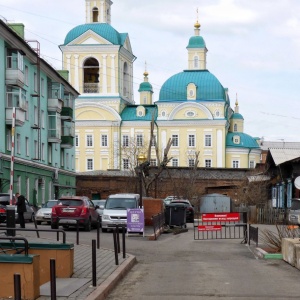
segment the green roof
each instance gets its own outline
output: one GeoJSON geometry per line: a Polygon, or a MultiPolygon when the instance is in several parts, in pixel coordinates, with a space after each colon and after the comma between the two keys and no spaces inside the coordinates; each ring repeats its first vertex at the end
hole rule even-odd
{"type": "Polygon", "coordinates": [[[226,147],[246,148],[255,148],[260,149],[256,139],[247,134],[239,132],[229,132],[226,137],[226,147]],[[235,136],[239,136],[240,140],[240,143],[238,144],[234,143],[234,138],[235,136]]]}
{"type": "Polygon", "coordinates": [[[145,116],[141,117],[138,117],[136,113],[137,106],[138,107],[142,105],[131,105],[133,106],[129,106],[125,107],[121,114],[121,117],[122,121],[151,121],[153,117],[152,117],[154,114],[154,120],[158,119],[157,118],[157,109],[156,105],[145,105],[145,116]]]}
{"type": "Polygon", "coordinates": [[[226,101],[225,89],[224,88],[216,77],[207,70],[186,70],[186,71],[176,74],[169,78],[163,85],[160,91],[159,97],[159,101],[187,101],[187,88],[188,84],[193,83],[197,86],[196,101],[207,100],[226,101]]]}
{"type": "Polygon", "coordinates": [[[189,48],[206,48],[206,45],[204,40],[202,36],[194,36],[189,39],[189,43],[187,47],[186,46],[187,50],[189,48]]]}
{"type": "Polygon", "coordinates": [[[232,113],[231,119],[240,119],[244,120],[243,116],[239,113],[234,113],[233,115],[232,113]]]}
{"type": "Polygon", "coordinates": [[[138,92],[147,91],[149,91],[153,93],[152,85],[148,82],[144,82],[140,84],[138,92]]]}
{"type": "Polygon", "coordinates": [[[85,24],[77,26],[71,30],[69,32],[66,36],[64,43],[65,46],[89,30],[91,30],[100,36],[104,38],[110,42],[115,45],[119,45],[123,46],[126,39],[128,35],[127,33],[120,33],[117,31],[110,25],[106,23],[87,23],[89,24],[85,24]]]}

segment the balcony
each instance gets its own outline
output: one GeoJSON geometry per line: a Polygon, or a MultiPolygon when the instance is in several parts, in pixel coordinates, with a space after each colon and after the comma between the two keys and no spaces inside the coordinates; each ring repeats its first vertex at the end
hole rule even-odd
{"type": "Polygon", "coordinates": [[[9,54],[6,58],[6,77],[5,79],[6,85],[12,85],[20,87],[23,87],[25,83],[23,56],[19,52],[15,50],[16,51],[8,51],[8,55],[9,54]]]}
{"type": "Polygon", "coordinates": [[[56,112],[52,112],[52,111],[48,113],[48,142],[51,143],[61,143],[61,121],[60,114],[56,112]]]}
{"type": "Polygon", "coordinates": [[[100,87],[99,83],[84,83],[84,93],[99,93],[100,89],[100,87]]]}
{"type": "Polygon", "coordinates": [[[48,99],[48,111],[54,112],[61,113],[63,105],[63,101],[60,99],[50,98],[52,99],[48,99]]]}
{"type": "Polygon", "coordinates": [[[48,129],[48,142],[51,143],[61,143],[61,134],[60,129],[48,129]]]}
{"type": "Polygon", "coordinates": [[[63,105],[64,93],[64,87],[62,84],[54,82],[49,82],[48,89],[48,111],[60,113],[62,109],[63,105]]]}
{"type": "Polygon", "coordinates": [[[64,122],[63,124],[62,131],[62,135],[61,140],[62,138],[61,144],[61,148],[71,149],[74,145],[75,129],[75,123],[73,122],[64,122]]]}
{"type": "Polygon", "coordinates": [[[69,107],[64,107],[66,106],[62,107],[61,114],[61,119],[64,120],[70,120],[70,122],[73,118],[73,108],[69,107]]]}
{"type": "Polygon", "coordinates": [[[16,108],[15,125],[18,126],[23,126],[25,122],[25,117],[27,109],[26,96],[26,91],[20,88],[18,88],[13,86],[9,86],[7,87],[6,98],[6,103],[5,112],[6,124],[8,125],[12,125],[13,121],[13,110],[14,106],[16,108]]]}

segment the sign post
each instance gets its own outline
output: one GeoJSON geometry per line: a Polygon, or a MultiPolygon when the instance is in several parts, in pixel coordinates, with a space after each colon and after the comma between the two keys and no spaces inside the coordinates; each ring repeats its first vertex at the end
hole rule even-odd
{"type": "Polygon", "coordinates": [[[130,233],[143,233],[143,237],[144,235],[144,229],[145,225],[144,218],[144,209],[142,208],[136,208],[134,209],[127,209],[127,236],[129,232],[130,233]]]}

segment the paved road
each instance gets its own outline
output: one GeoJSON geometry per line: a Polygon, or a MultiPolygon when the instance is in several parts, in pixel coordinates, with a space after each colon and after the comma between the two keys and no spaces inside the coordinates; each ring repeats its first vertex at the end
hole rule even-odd
{"type": "Polygon", "coordinates": [[[247,245],[241,244],[239,240],[221,240],[199,241],[193,240],[193,232],[192,225],[188,223],[189,231],[178,235],[168,234],[162,235],[158,241],[140,241],[137,248],[135,238],[129,238],[127,242],[128,251],[137,257],[138,262],[130,272],[109,296],[106,300],[141,300],[177,300],[188,300],[199,299],[204,300],[223,299],[245,300],[296,299],[300,299],[300,271],[281,260],[264,260],[256,258],[247,245]]]}

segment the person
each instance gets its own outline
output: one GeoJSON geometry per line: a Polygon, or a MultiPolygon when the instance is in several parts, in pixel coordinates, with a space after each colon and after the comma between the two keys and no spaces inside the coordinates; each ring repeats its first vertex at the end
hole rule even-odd
{"type": "MultiPolygon", "coordinates": [[[[23,195],[19,195],[17,199],[17,210],[20,226],[21,228],[25,228],[24,212],[26,212],[26,208],[25,197],[23,195]]],[[[17,192],[16,197],[18,194],[17,192]]]]}

